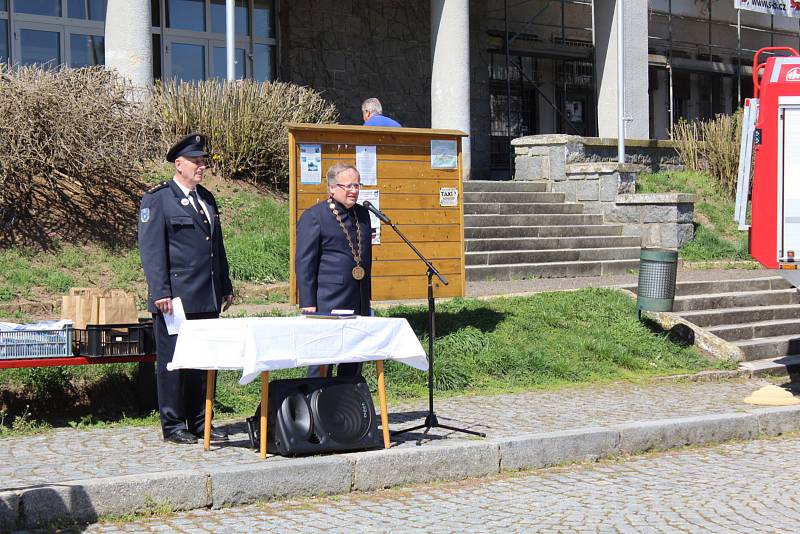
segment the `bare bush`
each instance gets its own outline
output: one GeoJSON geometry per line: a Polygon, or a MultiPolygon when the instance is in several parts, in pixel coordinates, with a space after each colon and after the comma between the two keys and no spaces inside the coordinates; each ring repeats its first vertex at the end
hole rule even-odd
{"type": "Polygon", "coordinates": [[[287,83],[241,80],[233,83],[211,80],[190,84],[172,81],[157,85],[154,97],[168,133],[175,137],[195,131],[207,134],[215,174],[228,179],[243,179],[260,182],[276,190],[286,190],[288,186],[288,133],[285,123],[335,123],[338,119],[338,113],[334,105],[326,102],[315,90],[287,83]]]}
{"type": "Polygon", "coordinates": [[[65,68],[20,67],[10,70],[0,68],[0,174],[0,246],[29,245],[50,248],[63,239],[73,242],[98,241],[113,244],[133,242],[136,229],[135,218],[138,202],[144,186],[139,180],[149,161],[161,154],[163,143],[157,115],[148,105],[135,103],[129,97],[133,89],[113,72],[100,68],[75,69],[65,68]]]}
{"type": "Polygon", "coordinates": [[[719,114],[712,120],[701,122],[697,121],[689,122],[682,118],[674,127],[672,136],[677,145],[676,150],[689,170],[708,173],[729,197],[735,198],[743,111],[739,110],[732,115],[719,114]]]}

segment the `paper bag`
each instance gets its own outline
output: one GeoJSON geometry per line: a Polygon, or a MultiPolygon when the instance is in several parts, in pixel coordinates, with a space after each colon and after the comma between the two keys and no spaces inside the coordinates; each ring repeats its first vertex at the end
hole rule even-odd
{"type": "Polygon", "coordinates": [[[74,328],[79,329],[86,329],[87,324],[97,324],[97,301],[99,297],[87,295],[76,296],[75,314],[74,323],[74,328]]]}
{"type": "Polygon", "coordinates": [[[134,296],[123,293],[115,296],[98,297],[98,316],[97,318],[98,324],[138,324],[138,312],[136,308],[134,296]]]}

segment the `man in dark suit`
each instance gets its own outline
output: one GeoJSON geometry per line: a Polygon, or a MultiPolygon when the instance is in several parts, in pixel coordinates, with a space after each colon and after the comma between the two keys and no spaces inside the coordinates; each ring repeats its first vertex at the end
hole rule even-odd
{"type": "MultiPolygon", "coordinates": [[[[295,267],[300,307],[304,313],[319,312],[328,313],[334,310],[351,310],[355,314],[368,315],[370,311],[371,283],[371,230],[369,212],[356,202],[360,191],[360,174],[354,166],[340,163],[333,166],[327,171],[328,199],[304,210],[297,227],[295,267]]],[[[362,364],[356,363],[338,365],[338,375],[360,375],[362,364]]],[[[321,370],[316,367],[309,367],[309,376],[316,376],[321,370]]]]}
{"type": "MultiPolygon", "coordinates": [[[[180,296],[187,319],[217,318],[233,302],[233,293],[223,241],[217,205],[212,194],[200,185],[206,166],[205,136],[190,133],[169,149],[166,160],[175,164],[175,177],[150,189],[142,199],[138,227],[138,239],[141,259],[148,286],[148,309],[153,315],[157,357],[157,387],[160,417],[164,439],[179,444],[195,443],[203,431],[205,406],[204,397],[207,372],[200,370],[168,371],[166,367],[173,357],[177,335],[169,335],[163,315],[173,314],[172,299],[180,296]]],[[[212,429],[212,439],[227,439],[227,435],[219,429],[212,429]]]]}

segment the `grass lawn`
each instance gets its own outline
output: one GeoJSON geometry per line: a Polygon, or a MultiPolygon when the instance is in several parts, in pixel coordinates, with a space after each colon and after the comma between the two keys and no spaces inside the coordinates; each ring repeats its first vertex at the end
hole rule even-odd
{"type": "Polygon", "coordinates": [[[686,172],[666,172],[651,174],[642,174],[637,177],[637,192],[645,193],[652,192],[684,192],[696,195],[695,212],[695,238],[680,251],[680,256],[685,260],[693,261],[716,260],[751,260],[748,250],[748,240],[747,233],[738,230],[738,224],[733,220],[735,201],[726,196],[710,177],[705,174],[685,171],[686,172]]]}
{"type": "MultiPolygon", "coordinates": [[[[498,298],[490,300],[458,299],[438,304],[435,373],[435,387],[439,395],[493,393],[561,387],[577,384],[595,384],[618,380],[643,380],[651,377],[693,372],[713,368],[732,368],[734,364],[706,361],[695,349],[673,343],[666,334],[654,332],[636,319],[635,302],[622,292],[602,289],[586,289],[581,291],[544,293],[528,297],[498,298]]],[[[138,413],[131,401],[135,386],[134,365],[105,366],[7,371],[3,375],[2,395],[16,397],[3,399],[6,404],[15,403],[16,421],[6,416],[5,427],[0,427],[0,435],[43,430],[50,425],[92,426],[112,424],[152,424],[157,420],[153,415],[138,413]]],[[[220,418],[242,418],[252,414],[259,400],[259,386],[257,380],[245,387],[238,385],[239,372],[221,372],[218,383],[216,412],[220,418]]],[[[422,398],[426,395],[426,374],[402,364],[386,362],[387,386],[391,400],[422,398]]],[[[427,308],[402,306],[380,311],[380,315],[406,317],[426,348],[427,308]]],[[[303,376],[304,368],[273,373],[274,379],[303,376]]],[[[375,391],[374,365],[366,365],[365,375],[375,391]]]]}

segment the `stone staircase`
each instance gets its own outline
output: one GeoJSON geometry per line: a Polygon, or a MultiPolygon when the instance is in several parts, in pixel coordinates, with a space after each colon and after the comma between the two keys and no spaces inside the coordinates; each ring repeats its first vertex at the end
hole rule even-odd
{"type": "Polygon", "coordinates": [[[622,225],[604,223],[602,214],[585,214],[583,204],[565,202],[563,193],[547,192],[545,182],[483,181],[466,181],[464,185],[464,211],[466,276],[468,281],[593,276],[624,274],[638,268],[641,238],[637,236],[622,236],[622,225]]]}
{"type": "Polygon", "coordinates": [[[678,282],[673,311],[684,319],[740,348],[742,356],[741,367],[756,375],[768,373],[787,374],[788,367],[800,365],[800,292],[779,276],[759,276],[755,272],[753,278],[696,282],[678,282]]]}

